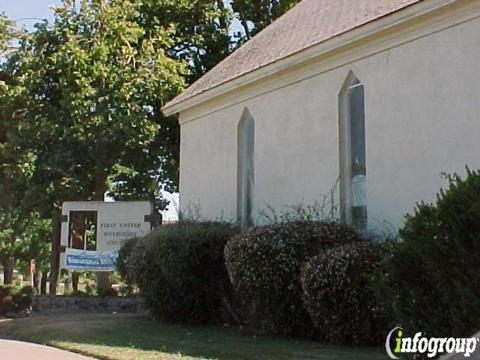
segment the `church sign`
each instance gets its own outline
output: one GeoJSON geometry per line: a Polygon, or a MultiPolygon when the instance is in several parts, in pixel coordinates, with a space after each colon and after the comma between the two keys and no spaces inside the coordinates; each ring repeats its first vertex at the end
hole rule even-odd
{"type": "Polygon", "coordinates": [[[61,268],[82,271],[115,271],[118,252],[120,248],[126,240],[147,235],[151,230],[151,217],[153,209],[152,204],[147,201],[106,202],[87,201],[85,202],[64,202],[62,206],[62,217],[61,240],[62,251],[60,260],[61,268]]]}
{"type": "Polygon", "coordinates": [[[65,255],[65,269],[85,271],[87,270],[96,271],[114,271],[116,267],[118,252],[105,252],[91,251],[79,250],[70,248],[66,248],[65,255]]]}

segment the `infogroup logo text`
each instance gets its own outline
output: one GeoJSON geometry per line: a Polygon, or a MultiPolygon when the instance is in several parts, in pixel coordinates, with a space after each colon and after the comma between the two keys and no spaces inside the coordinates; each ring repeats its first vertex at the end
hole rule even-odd
{"type": "Polygon", "coordinates": [[[411,337],[404,337],[404,333],[402,327],[396,327],[388,334],[385,346],[388,355],[392,360],[401,359],[401,354],[427,354],[428,358],[433,358],[439,355],[447,353],[450,354],[454,353],[458,354],[462,354],[467,358],[471,356],[475,351],[480,340],[479,338],[433,338],[422,337],[422,332],[416,333],[413,338],[411,337]]]}

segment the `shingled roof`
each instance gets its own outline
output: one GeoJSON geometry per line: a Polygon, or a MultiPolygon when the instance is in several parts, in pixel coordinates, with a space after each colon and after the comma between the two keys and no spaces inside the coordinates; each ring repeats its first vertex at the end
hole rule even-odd
{"type": "Polygon", "coordinates": [[[424,0],[304,0],[221,62],[181,94],[168,103],[165,108],[174,106],[206,91],[289,56],[380,18],[424,0]]]}

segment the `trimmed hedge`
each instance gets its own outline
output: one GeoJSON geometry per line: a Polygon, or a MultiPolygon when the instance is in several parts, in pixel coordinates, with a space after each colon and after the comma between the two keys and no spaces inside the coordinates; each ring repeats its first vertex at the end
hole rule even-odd
{"type": "Polygon", "coordinates": [[[249,229],[233,238],[227,245],[225,249],[225,258],[230,277],[239,300],[248,310],[248,319],[258,331],[303,336],[313,335],[313,325],[308,314],[303,307],[302,292],[300,281],[301,270],[305,261],[320,252],[339,244],[361,241],[359,235],[349,227],[333,222],[309,221],[295,221],[286,223],[278,223],[249,229]]]}
{"type": "Polygon", "coordinates": [[[145,300],[146,306],[153,317],[160,320],[174,322],[199,323],[217,323],[225,320],[223,309],[224,302],[229,296],[231,292],[223,256],[224,247],[228,240],[236,232],[236,228],[230,224],[218,222],[180,222],[180,223],[162,226],[150,234],[135,241],[127,242],[124,248],[121,263],[122,271],[127,278],[134,281],[140,289],[140,294],[145,300]]]}
{"type": "Polygon", "coordinates": [[[377,345],[383,342],[388,324],[383,309],[377,302],[375,297],[374,280],[382,270],[382,257],[385,253],[385,246],[371,241],[365,241],[342,245],[329,249],[308,261],[304,267],[301,276],[305,307],[310,315],[318,332],[320,338],[331,343],[338,343],[354,345],[377,345]]]}
{"type": "Polygon", "coordinates": [[[428,336],[469,336],[478,330],[478,318],[480,318],[480,260],[480,172],[467,170],[467,178],[462,179],[457,176],[450,177],[449,189],[438,194],[436,205],[419,204],[412,215],[407,216],[405,224],[400,233],[403,240],[393,251],[387,259],[385,264],[387,272],[382,281],[381,296],[398,323],[411,333],[421,331],[428,336]]]}

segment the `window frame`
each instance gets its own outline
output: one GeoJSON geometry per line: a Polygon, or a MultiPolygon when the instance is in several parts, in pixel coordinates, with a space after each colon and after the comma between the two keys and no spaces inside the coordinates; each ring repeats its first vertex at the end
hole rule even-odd
{"type": "Polygon", "coordinates": [[[239,122],[237,128],[237,222],[243,227],[253,226],[254,193],[255,185],[255,122],[248,109],[245,109],[239,122]]]}
{"type": "Polygon", "coordinates": [[[367,145],[366,122],[367,118],[366,109],[366,89],[364,83],[352,72],[350,72],[339,94],[339,146],[340,194],[340,199],[341,219],[348,224],[357,226],[362,229],[366,229],[368,224],[368,203],[366,198],[367,194],[366,186],[368,178],[367,175],[367,158],[366,149],[367,145]],[[362,86],[363,94],[363,125],[365,160],[364,168],[365,184],[365,204],[361,218],[354,218],[353,209],[353,194],[352,153],[352,119],[350,98],[352,89],[358,88],[362,86]]]}

